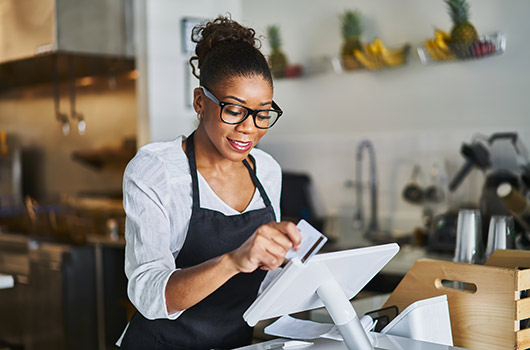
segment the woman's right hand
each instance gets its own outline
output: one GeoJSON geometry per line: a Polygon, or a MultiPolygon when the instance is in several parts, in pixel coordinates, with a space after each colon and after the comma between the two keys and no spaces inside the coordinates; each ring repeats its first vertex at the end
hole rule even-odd
{"type": "Polygon", "coordinates": [[[251,273],[259,267],[264,270],[274,270],[281,266],[289,249],[293,248],[298,251],[301,241],[301,236],[299,231],[295,224],[291,222],[270,222],[270,223],[260,226],[251,237],[237,249],[228,254],[238,272],[251,273]]]}

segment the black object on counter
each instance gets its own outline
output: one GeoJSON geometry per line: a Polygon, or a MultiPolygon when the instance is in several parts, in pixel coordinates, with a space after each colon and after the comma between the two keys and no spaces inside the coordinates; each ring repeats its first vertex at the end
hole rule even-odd
{"type": "Polygon", "coordinates": [[[323,219],[318,217],[317,216],[315,211],[311,194],[311,189],[312,183],[309,174],[299,173],[282,172],[282,188],[280,205],[282,216],[282,220],[299,221],[301,218],[307,221],[318,230],[322,232],[323,226],[323,219]]]}
{"type": "Polygon", "coordinates": [[[456,235],[458,215],[458,210],[450,210],[445,213],[435,216],[431,224],[431,233],[427,243],[430,251],[450,253],[454,252],[456,244],[456,235]]]}
{"type": "Polygon", "coordinates": [[[393,305],[387,307],[367,312],[363,315],[369,315],[373,320],[377,322],[374,329],[375,332],[380,332],[384,328],[398,315],[399,311],[397,306],[393,305]]]}
{"type": "Polygon", "coordinates": [[[526,166],[523,166],[522,168],[523,172],[521,176],[521,179],[524,184],[529,188],[530,188],[530,165],[526,166]]]}

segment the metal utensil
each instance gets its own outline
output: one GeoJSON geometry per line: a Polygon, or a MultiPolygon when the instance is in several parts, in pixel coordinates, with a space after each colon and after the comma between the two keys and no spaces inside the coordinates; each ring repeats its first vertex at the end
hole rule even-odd
{"type": "Polygon", "coordinates": [[[418,183],[417,179],[421,171],[420,167],[416,164],[413,169],[411,180],[405,187],[403,190],[402,195],[405,200],[411,203],[416,204],[420,203],[424,198],[424,192],[418,183]]]}
{"type": "Polygon", "coordinates": [[[424,195],[426,200],[437,203],[442,201],[445,197],[443,189],[439,185],[439,169],[437,164],[433,164],[431,170],[431,185],[427,187],[424,191],[424,195]]]}

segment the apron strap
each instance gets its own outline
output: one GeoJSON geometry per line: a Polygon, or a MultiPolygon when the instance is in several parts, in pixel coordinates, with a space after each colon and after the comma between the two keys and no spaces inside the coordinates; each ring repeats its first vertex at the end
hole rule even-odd
{"type": "Polygon", "coordinates": [[[186,141],[186,145],[188,161],[190,169],[190,172],[192,180],[192,191],[193,205],[193,209],[197,209],[200,208],[197,171],[196,163],[195,158],[194,144],[193,140],[194,132],[189,135],[186,141]]]}
{"type": "Polygon", "coordinates": [[[272,206],[269,198],[261,183],[257,177],[256,172],[257,172],[257,168],[255,160],[253,156],[249,154],[249,157],[252,162],[254,166],[254,169],[250,166],[246,159],[243,160],[244,165],[245,165],[249,172],[251,177],[254,184],[258,189],[260,193],[266,207],[272,206]]]}
{"type": "MultiPolygon", "coordinates": [[[[198,184],[197,169],[195,155],[193,138],[194,132],[187,138],[186,143],[187,154],[192,180],[193,204],[194,209],[200,207],[198,184]]],[[[249,172],[249,173],[254,184],[260,193],[266,207],[271,207],[272,205],[268,196],[266,192],[258,178],[257,178],[255,169],[257,169],[255,160],[253,156],[249,154],[249,157],[252,162],[254,166],[254,170],[244,158],[243,163],[249,172]]]]}

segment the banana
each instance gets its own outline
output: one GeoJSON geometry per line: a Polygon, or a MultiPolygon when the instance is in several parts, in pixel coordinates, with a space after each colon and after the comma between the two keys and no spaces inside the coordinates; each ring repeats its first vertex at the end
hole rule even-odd
{"type": "Polygon", "coordinates": [[[430,39],[431,45],[430,43],[431,50],[427,48],[432,57],[438,60],[448,60],[456,58],[448,46],[448,42],[450,41],[450,34],[446,32],[439,29],[435,29],[435,34],[434,39],[430,39]],[[431,51],[436,53],[432,55],[431,51]]]}
{"type": "Polygon", "coordinates": [[[435,40],[433,39],[432,39],[425,42],[425,46],[430,55],[434,60],[438,61],[442,61],[447,60],[452,58],[452,53],[448,51],[446,51],[438,47],[435,40]]]}
{"type": "MultiPolygon", "coordinates": [[[[372,55],[372,50],[376,49],[370,44],[362,44],[362,53],[368,54],[372,55]]],[[[354,54],[355,56],[355,53],[354,54]]]]}
{"type": "Polygon", "coordinates": [[[447,46],[443,46],[441,47],[436,39],[431,40],[431,41],[433,48],[437,53],[439,61],[440,60],[447,60],[454,59],[455,55],[451,52],[447,46]]]}
{"type": "Polygon", "coordinates": [[[376,50],[378,54],[382,53],[384,50],[388,50],[387,49],[380,38],[375,38],[372,44],[376,47],[376,50]]]}
{"type": "Polygon", "coordinates": [[[387,66],[393,67],[401,65],[405,63],[406,56],[411,46],[407,44],[400,49],[392,50],[390,50],[385,47],[382,50],[381,56],[383,60],[387,66]]]}
{"type": "Polygon", "coordinates": [[[450,34],[442,30],[436,28],[435,31],[435,36],[440,36],[442,37],[444,41],[450,41],[451,37],[450,34]]]}
{"type": "Polygon", "coordinates": [[[437,32],[434,39],[434,42],[438,48],[439,48],[443,51],[449,52],[449,48],[446,43],[444,38],[440,35],[437,32]]]}
{"type": "Polygon", "coordinates": [[[373,42],[369,44],[365,47],[366,52],[369,54],[367,58],[371,60],[378,68],[389,67],[395,67],[403,64],[405,60],[405,53],[403,49],[393,50],[388,49],[384,44],[380,38],[375,38],[373,42]]]}
{"type": "Polygon", "coordinates": [[[370,70],[375,70],[379,69],[383,67],[383,64],[378,55],[376,56],[377,55],[366,54],[359,50],[355,50],[354,55],[359,62],[366,68],[370,70]]]}
{"type": "Polygon", "coordinates": [[[402,50],[390,50],[386,49],[388,50],[383,50],[382,54],[381,52],[381,57],[385,65],[392,67],[398,66],[403,64],[405,60],[405,56],[402,50]]]}
{"type": "Polygon", "coordinates": [[[380,49],[379,49],[378,45],[377,45],[373,42],[367,45],[366,44],[365,52],[366,52],[371,55],[375,56],[379,54],[380,53],[380,49]]]}
{"type": "Polygon", "coordinates": [[[388,49],[384,44],[381,39],[375,38],[372,43],[362,45],[362,50],[355,50],[354,53],[355,58],[366,68],[370,70],[377,70],[386,67],[395,67],[404,64],[407,52],[410,47],[406,44],[402,49],[392,50],[388,49]]]}
{"type": "Polygon", "coordinates": [[[438,52],[430,39],[426,39],[424,44],[426,49],[428,53],[431,57],[432,58],[437,61],[441,59],[440,58],[438,52]]]}

